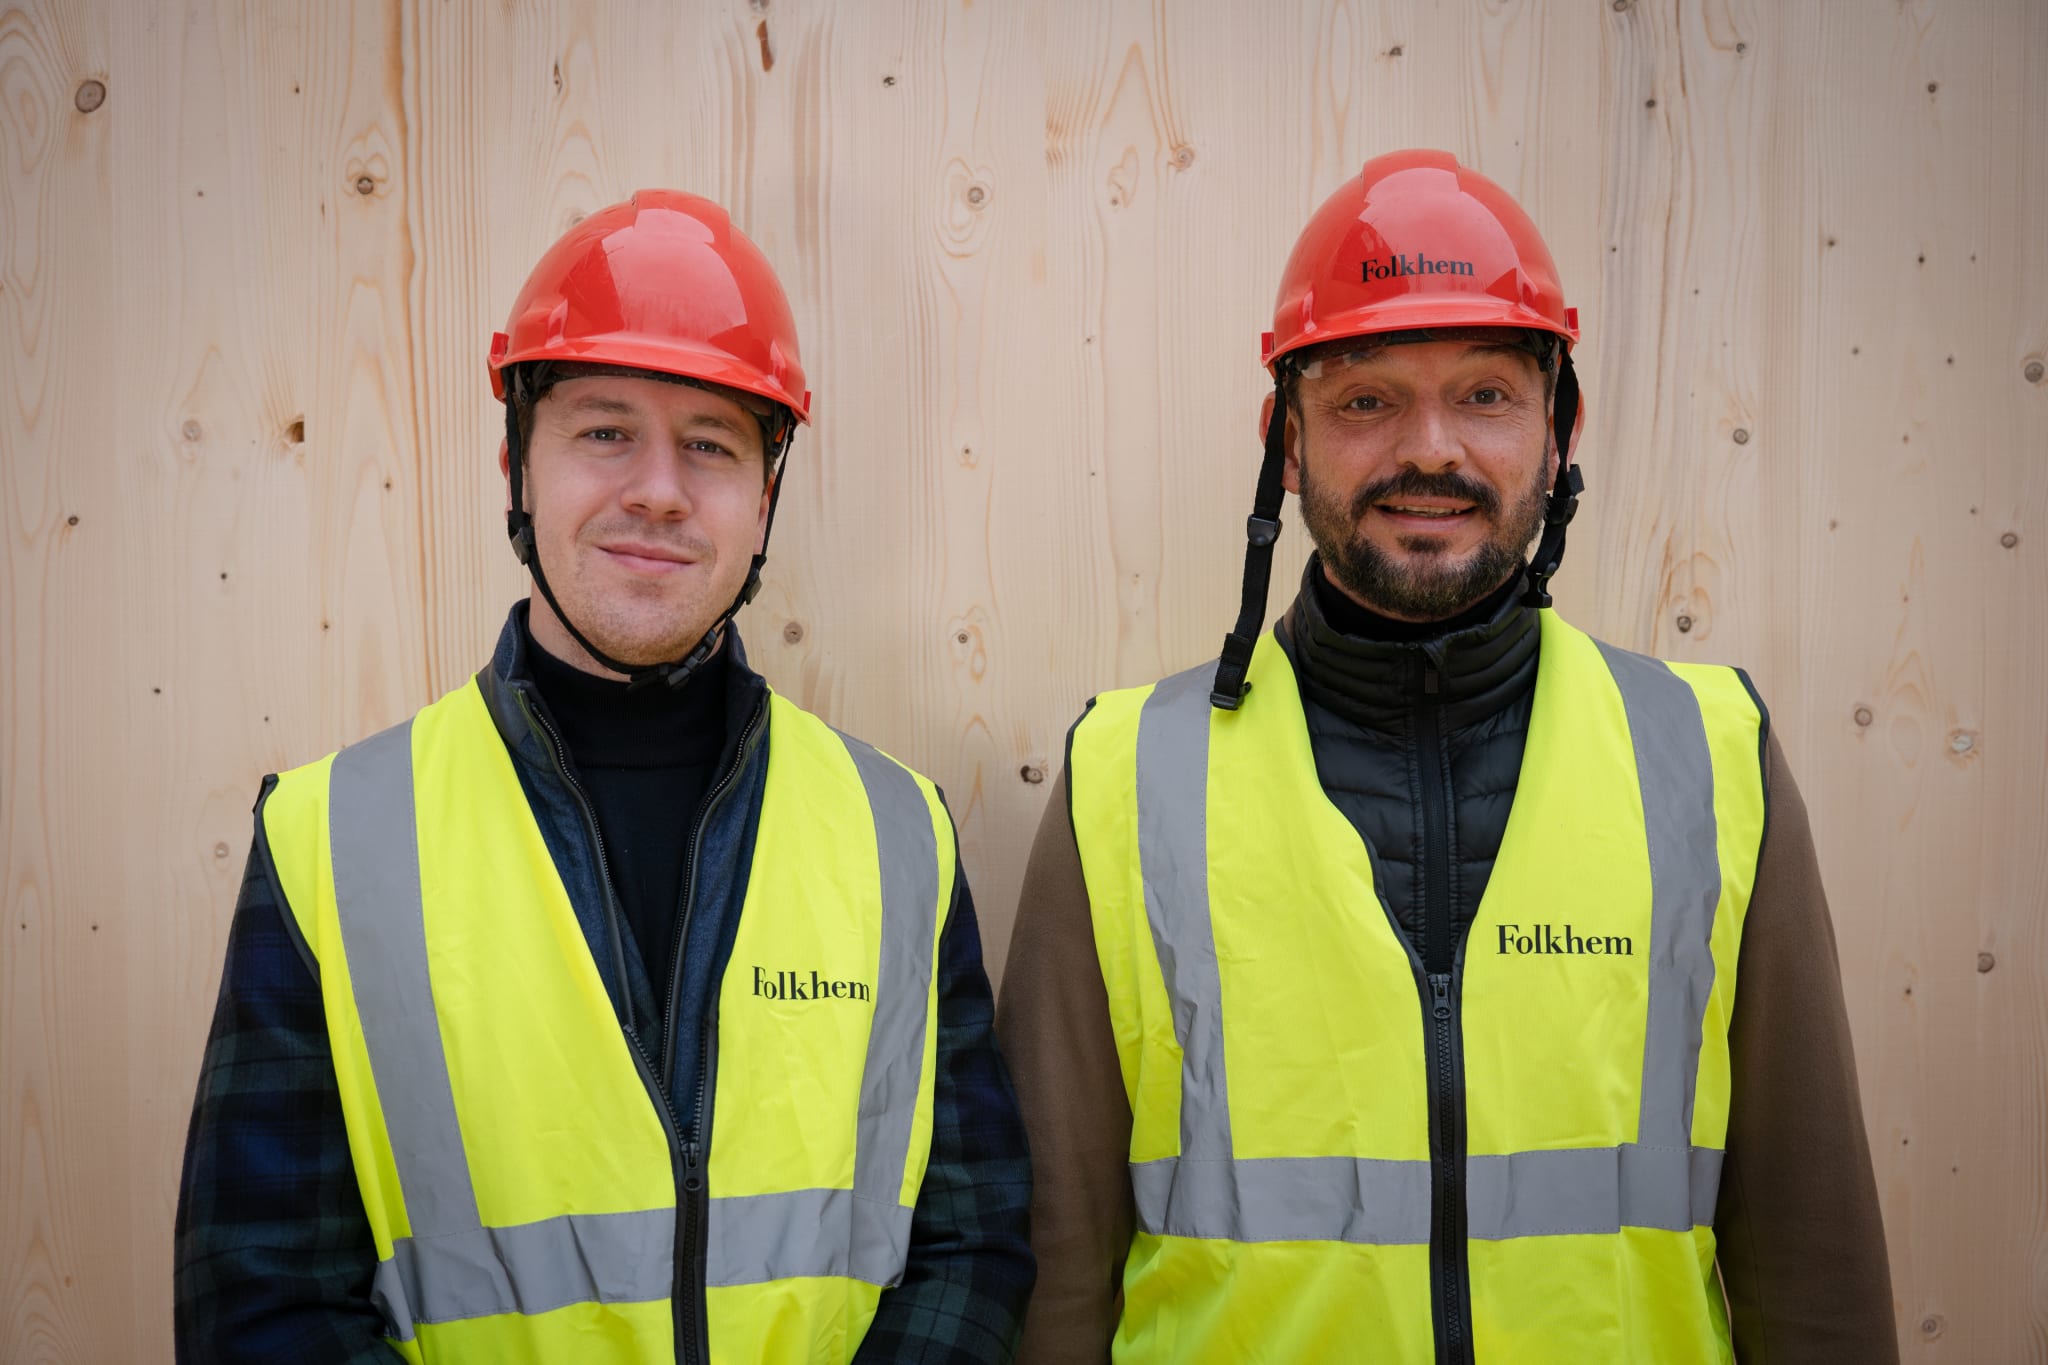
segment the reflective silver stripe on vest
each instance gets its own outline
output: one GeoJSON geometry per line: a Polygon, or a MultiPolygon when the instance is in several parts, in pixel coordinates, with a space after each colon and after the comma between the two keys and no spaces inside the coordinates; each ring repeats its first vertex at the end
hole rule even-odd
{"type": "MultiPolygon", "coordinates": [[[[1431,1163],[1346,1157],[1234,1158],[1228,1110],[1220,988],[1208,891],[1206,812],[1212,662],[1160,682],[1141,707],[1136,756],[1139,853],[1148,915],[1182,1053],[1181,1155],[1130,1165],[1138,1226],[1150,1234],[1252,1242],[1320,1240],[1392,1245],[1427,1244],[1431,1234],[1431,1163]]],[[[1487,1240],[1646,1228],[1682,1231],[1713,1222],[1723,1153],[1689,1145],[1704,1013],[1714,976],[1711,935],[1720,889],[1711,761],[1697,696],[1663,663],[1601,644],[1601,651],[1621,692],[1637,759],[1652,879],[1649,984],[1638,1142],[1611,1147],[1467,1156],[1467,1236],[1487,1240]]]]}
{"type": "Polygon", "coordinates": [[[397,1239],[392,1259],[381,1262],[374,1276],[371,1296],[400,1340],[412,1340],[417,1325],[510,1313],[540,1314],[581,1302],[623,1303],[667,1298],[673,1279],[674,1214],[666,1208],[636,1212],[565,1216],[515,1227],[479,1227],[432,1238],[397,1239]]]}
{"type": "Polygon", "coordinates": [[[423,922],[410,742],[410,720],[338,752],[331,766],[329,834],[338,919],[374,1081],[414,1237],[429,1238],[475,1230],[481,1225],[457,1119],[430,983],[423,922]]]}
{"type": "Polygon", "coordinates": [[[1207,885],[1206,804],[1213,663],[1177,674],[1159,683],[1142,705],[1136,750],[1138,835],[1146,909],[1182,1055],[1181,1155],[1191,1160],[1228,1162],[1233,1155],[1219,974],[1207,885]]]}
{"type": "MultiPolygon", "coordinates": [[[[398,1240],[373,1277],[372,1296],[396,1339],[413,1340],[417,1326],[508,1313],[539,1314],[579,1302],[641,1302],[669,1298],[674,1280],[674,1207],[601,1214],[573,1214],[515,1227],[485,1227],[480,1220],[440,1034],[426,951],[408,722],[337,753],[330,774],[330,849],[344,950],[412,1235],[398,1240]]],[[[710,1200],[706,1283],[719,1287],[798,1277],[844,1276],[886,1286],[899,1282],[907,1259],[913,1208],[899,1202],[919,1094],[933,959],[939,871],[931,811],[911,774],[867,745],[846,738],[874,814],[884,905],[875,1012],[861,1085],[854,1190],[805,1190],[710,1200]]]]}
{"type": "Polygon", "coordinates": [[[846,1189],[807,1189],[781,1193],[713,1199],[710,1203],[706,1282],[709,1287],[743,1285],[804,1276],[838,1276],[890,1288],[899,1282],[907,1262],[913,1211],[912,1206],[869,1201],[846,1189]]]}
{"type": "MultiPolygon", "coordinates": [[[[891,1210],[899,1205],[920,1088],[932,974],[939,869],[932,813],[916,781],[907,770],[863,741],[841,735],[862,779],[873,814],[883,903],[875,1004],[860,1095],[853,1194],[863,1203],[891,1210]]],[[[858,1277],[893,1286],[901,1276],[902,1259],[887,1278],[858,1277]]],[[[807,1270],[789,1273],[838,1274],[844,1271],[807,1270]]],[[[851,1225],[858,1230],[872,1219],[856,1219],[851,1225]]]]}
{"type": "Polygon", "coordinates": [[[1600,643],[1599,647],[1621,693],[1635,751],[1646,827],[1652,887],[1648,1001],[1638,1140],[1643,1145],[1681,1149],[1689,1147],[1704,1015],[1716,972],[1710,937],[1721,888],[1710,752],[1696,693],[1662,662],[1600,643]]]}

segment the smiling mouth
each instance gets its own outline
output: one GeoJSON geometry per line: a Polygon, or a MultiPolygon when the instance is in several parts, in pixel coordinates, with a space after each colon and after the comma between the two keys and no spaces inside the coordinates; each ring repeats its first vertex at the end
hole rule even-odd
{"type": "Polygon", "coordinates": [[[1452,521],[1469,515],[1476,509],[1469,505],[1457,507],[1427,506],[1390,502],[1374,503],[1375,509],[1387,515],[1439,521],[1452,521]]]}
{"type": "Polygon", "coordinates": [[[682,557],[675,552],[644,546],[599,546],[601,550],[623,566],[643,572],[657,573],[677,571],[687,567],[696,561],[682,557]]]}

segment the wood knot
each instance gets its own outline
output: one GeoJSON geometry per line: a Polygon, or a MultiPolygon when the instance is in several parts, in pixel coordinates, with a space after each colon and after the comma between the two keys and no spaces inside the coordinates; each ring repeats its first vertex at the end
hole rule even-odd
{"type": "Polygon", "coordinates": [[[2015,533],[2008,531],[2000,536],[2000,546],[2009,549],[2015,548],[2019,542],[2019,538],[2015,533]]]}
{"type": "Polygon", "coordinates": [[[226,859],[230,854],[230,847],[225,841],[217,842],[213,847],[213,856],[217,859],[226,859]]]}
{"type": "Polygon", "coordinates": [[[979,183],[973,183],[966,188],[964,197],[970,207],[979,208],[987,204],[989,193],[986,187],[979,183]]]}
{"type": "Polygon", "coordinates": [[[1732,441],[1739,445],[1747,444],[1750,439],[1750,434],[1747,428],[1737,427],[1732,432],[1732,441]]]}
{"type": "Polygon", "coordinates": [[[1184,144],[1177,147],[1172,154],[1171,161],[1172,165],[1178,169],[1185,170],[1191,167],[1195,159],[1194,149],[1190,146],[1184,144]]]}
{"type": "Polygon", "coordinates": [[[2023,376],[2029,384],[2040,384],[2048,374],[2048,370],[2040,359],[2028,361],[2023,369],[2023,376]]]}
{"type": "Polygon", "coordinates": [[[195,419],[188,419],[182,424],[181,433],[185,441],[197,443],[203,436],[203,429],[200,423],[195,419]]]}
{"type": "Polygon", "coordinates": [[[1675,624],[1680,633],[1688,633],[1693,629],[1694,619],[1690,614],[1681,613],[1676,616],[1675,624]]]}
{"type": "Polygon", "coordinates": [[[1920,1333],[1926,1339],[1931,1341],[1940,1337],[1945,1329],[1945,1318],[1939,1314],[1930,1314],[1922,1318],[1919,1324],[1920,1333]]]}
{"type": "Polygon", "coordinates": [[[784,624],[782,631],[782,637],[785,643],[793,645],[800,643],[805,638],[805,628],[800,622],[792,620],[784,624]]]}
{"type": "Polygon", "coordinates": [[[1046,775],[1044,770],[1040,765],[1027,763],[1020,768],[1020,777],[1025,783],[1035,785],[1043,783],[1046,775]]]}
{"type": "Polygon", "coordinates": [[[1860,728],[1868,728],[1874,721],[1874,713],[1870,707],[1858,705],[1854,710],[1852,718],[1856,726],[1860,728]]]}
{"type": "Polygon", "coordinates": [[[89,79],[78,85],[74,98],[75,107],[82,113],[92,113],[102,106],[106,97],[106,85],[97,79],[89,79]]]}
{"type": "Polygon", "coordinates": [[[1981,952],[1977,955],[1976,964],[1976,969],[1979,974],[1986,974],[1993,970],[1996,964],[1995,956],[1989,952],[1981,952]]]}

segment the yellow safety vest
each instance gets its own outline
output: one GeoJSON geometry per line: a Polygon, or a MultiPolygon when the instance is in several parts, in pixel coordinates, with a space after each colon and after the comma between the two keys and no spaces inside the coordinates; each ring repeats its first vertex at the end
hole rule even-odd
{"type": "Polygon", "coordinates": [[[1732,1362],[1711,1229],[1729,1106],[1728,1030],[1741,932],[1762,837],[1761,710],[1736,670],[1656,661],[1596,642],[1545,610],[1533,711],[1511,816],[1448,999],[1441,1001],[1375,891],[1371,852],[1320,787],[1295,674],[1270,633],[1259,642],[1241,710],[1211,708],[1213,665],[1100,699],[1073,732],[1070,778],[1075,826],[1133,1126],[1129,1156],[1138,1230],[1127,1259],[1117,1361],[1421,1363],[1435,1359],[1431,1232],[1468,1256],[1472,1321],[1464,1330],[1480,1365],[1732,1362]],[[1454,1039],[1460,1018],[1466,1144],[1463,1230],[1436,1230],[1425,1027],[1454,1039]]]}
{"type": "Polygon", "coordinates": [[[373,1290],[393,1345],[412,1362],[668,1362],[677,1359],[674,1292],[694,1293],[694,1274],[677,1275],[678,1233],[703,1239],[707,1341],[717,1365],[850,1360],[873,1318],[881,1290],[901,1279],[930,1142],[936,1032],[935,956],[956,869],[952,827],[929,781],[772,695],[766,781],[750,878],[730,962],[720,984],[712,1134],[705,1164],[691,1168],[621,1025],[483,696],[473,680],[395,728],[279,778],[262,815],[283,892],[317,962],[348,1136],[379,1259],[373,1290]],[[678,1228],[677,1175],[708,1185],[707,1226],[678,1228]]]}

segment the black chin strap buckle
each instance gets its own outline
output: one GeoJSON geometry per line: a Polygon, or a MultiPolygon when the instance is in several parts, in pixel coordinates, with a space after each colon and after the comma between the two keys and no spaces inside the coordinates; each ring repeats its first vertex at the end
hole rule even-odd
{"type": "Polygon", "coordinates": [[[1560,469],[1556,484],[1547,502],[1544,531],[1527,571],[1529,588],[1523,599],[1526,605],[1540,609],[1553,607],[1553,599],[1548,590],[1548,583],[1561,567],[1567,528],[1576,514],[1579,496],[1584,490],[1583,475],[1577,466],[1569,465],[1560,469]]]}
{"type": "Polygon", "coordinates": [[[516,509],[507,510],[507,532],[515,556],[522,565],[531,565],[534,555],[535,539],[530,517],[525,513],[516,509]]]}
{"type": "Polygon", "coordinates": [[[1282,523],[1278,517],[1267,517],[1254,512],[1247,519],[1247,539],[1250,546],[1258,548],[1267,548],[1275,544],[1282,528],[1282,523]]]}

